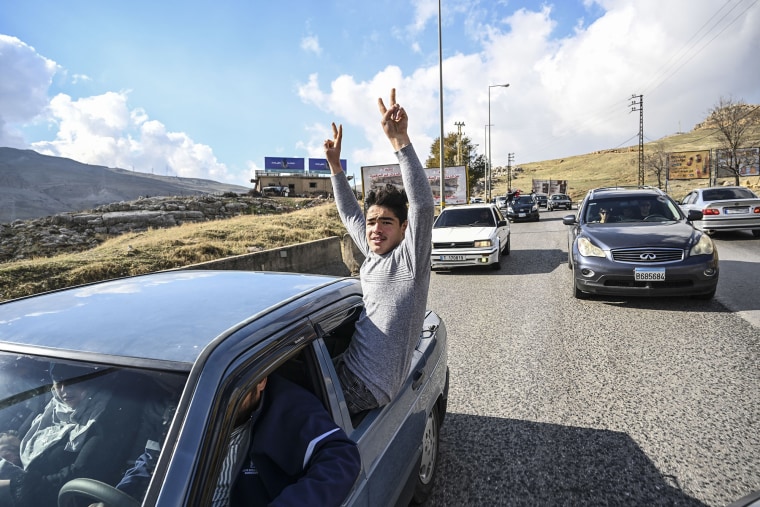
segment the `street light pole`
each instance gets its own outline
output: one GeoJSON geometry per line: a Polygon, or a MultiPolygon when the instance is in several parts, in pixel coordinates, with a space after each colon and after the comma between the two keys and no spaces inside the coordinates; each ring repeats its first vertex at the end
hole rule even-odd
{"type": "Polygon", "coordinates": [[[484,154],[485,158],[484,177],[484,189],[487,197],[489,193],[489,157],[488,155],[490,147],[490,142],[488,134],[491,125],[489,124],[484,125],[484,154]]]}
{"type": "Polygon", "coordinates": [[[438,0],[438,40],[439,62],[439,82],[440,136],[439,156],[440,166],[440,209],[442,212],[445,207],[445,175],[444,152],[444,113],[443,108],[444,104],[443,97],[443,81],[442,58],[442,33],[441,10],[441,0],[438,0]]]}
{"type": "Polygon", "coordinates": [[[489,203],[491,201],[492,171],[491,146],[491,123],[490,106],[491,88],[496,87],[509,87],[509,83],[505,84],[489,85],[488,90],[488,165],[489,167],[487,183],[487,190],[486,197],[489,203]]]}

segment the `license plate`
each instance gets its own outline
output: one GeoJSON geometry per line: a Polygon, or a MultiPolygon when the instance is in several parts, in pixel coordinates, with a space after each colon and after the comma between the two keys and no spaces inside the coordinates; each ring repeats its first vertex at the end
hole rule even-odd
{"type": "Polygon", "coordinates": [[[518,213],[518,217],[526,217],[526,213],[518,213]]]}
{"type": "Polygon", "coordinates": [[[444,255],[440,256],[440,261],[463,261],[465,260],[465,256],[463,255],[444,255]]]}
{"type": "Polygon", "coordinates": [[[724,209],[724,213],[727,214],[746,214],[750,211],[749,210],[748,208],[727,208],[729,209],[724,209]]]}
{"type": "Polygon", "coordinates": [[[634,271],[635,281],[665,281],[665,268],[635,268],[634,271]]]}

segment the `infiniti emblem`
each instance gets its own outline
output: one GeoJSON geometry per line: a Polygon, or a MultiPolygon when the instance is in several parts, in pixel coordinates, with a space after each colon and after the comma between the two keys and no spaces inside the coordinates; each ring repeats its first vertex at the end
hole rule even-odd
{"type": "Polygon", "coordinates": [[[656,255],[653,253],[643,253],[639,256],[641,260],[654,260],[656,259],[656,255]]]}

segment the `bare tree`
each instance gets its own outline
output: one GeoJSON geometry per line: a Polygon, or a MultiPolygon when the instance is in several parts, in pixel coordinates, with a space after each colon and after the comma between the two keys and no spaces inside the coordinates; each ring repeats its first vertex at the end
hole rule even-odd
{"type": "Polygon", "coordinates": [[[721,97],[718,102],[708,113],[707,123],[717,128],[720,134],[723,157],[718,157],[718,170],[722,170],[734,176],[736,186],[740,184],[741,157],[739,152],[744,146],[747,139],[748,129],[760,121],[760,115],[756,106],[749,106],[741,99],[735,100],[731,97],[721,97]]]}
{"type": "Polygon", "coordinates": [[[667,173],[668,154],[664,150],[660,143],[656,143],[649,149],[645,149],[644,160],[644,168],[657,178],[657,184],[658,188],[662,189],[663,178],[667,173]]]}

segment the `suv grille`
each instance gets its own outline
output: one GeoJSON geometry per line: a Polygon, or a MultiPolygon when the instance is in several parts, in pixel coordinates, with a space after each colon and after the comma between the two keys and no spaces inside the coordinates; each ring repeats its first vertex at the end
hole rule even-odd
{"type": "Polygon", "coordinates": [[[637,263],[659,263],[681,261],[684,257],[684,251],[679,249],[622,249],[612,251],[613,260],[620,262],[637,263]]]}

